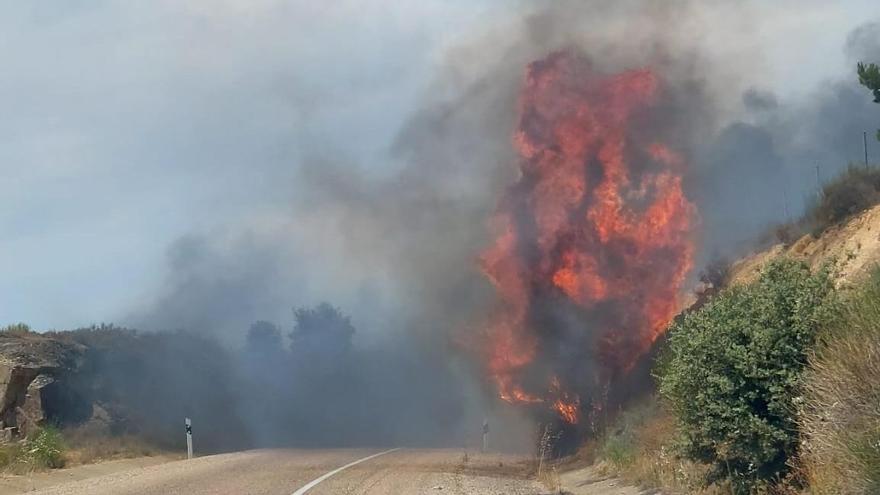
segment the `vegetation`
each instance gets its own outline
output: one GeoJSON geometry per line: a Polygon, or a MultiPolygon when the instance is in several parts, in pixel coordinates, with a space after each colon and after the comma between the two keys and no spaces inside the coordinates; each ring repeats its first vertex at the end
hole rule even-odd
{"type": "Polygon", "coordinates": [[[0,445],[0,468],[3,472],[22,473],[40,470],[61,468],[71,464],[76,465],[106,460],[156,455],[161,452],[141,438],[131,435],[112,435],[105,432],[88,431],[88,426],[64,430],[51,426],[44,426],[21,441],[0,445]]]}
{"type": "Polygon", "coordinates": [[[137,435],[160,449],[182,449],[181,423],[184,417],[199,417],[200,445],[202,451],[218,451],[242,446],[245,429],[241,418],[229,405],[237,402],[239,383],[231,353],[214,338],[183,331],[148,333],[107,325],[50,334],[56,338],[84,345],[86,349],[83,364],[64,389],[65,395],[58,398],[57,417],[50,418],[66,428],[94,420],[102,424],[105,434],[112,436],[137,435]],[[94,418],[97,404],[102,409],[101,418],[94,418]]]}
{"type": "Polygon", "coordinates": [[[880,204],[880,169],[851,164],[844,171],[822,187],[821,194],[808,202],[807,211],[800,219],[775,225],[762,237],[761,244],[770,239],[788,246],[806,234],[811,234],[815,237],[820,235],[829,228],[839,224],[862,212],[880,204]]]}
{"type": "MultiPolygon", "coordinates": [[[[875,103],[880,103],[880,67],[874,63],[866,64],[859,62],[857,68],[857,72],[860,84],[872,91],[875,103]]],[[[880,140],[880,130],[877,131],[877,139],[880,140]]]]}
{"type": "Polygon", "coordinates": [[[19,323],[15,324],[9,325],[0,330],[0,335],[15,336],[26,336],[33,333],[32,329],[27,325],[23,323],[19,323]]]}
{"type": "Polygon", "coordinates": [[[803,437],[803,466],[813,494],[864,494],[880,492],[880,268],[874,270],[869,280],[846,298],[841,318],[834,322],[822,333],[815,351],[811,357],[804,377],[804,401],[800,411],[799,423],[803,437]]]}
{"type": "Polygon", "coordinates": [[[64,377],[64,386],[52,388],[51,404],[44,408],[48,419],[62,427],[71,440],[71,462],[86,462],[90,459],[124,457],[130,452],[179,451],[185,448],[182,424],[185,417],[193,418],[198,454],[258,446],[365,445],[385,441],[399,431],[428,443],[439,440],[441,428],[427,427],[456,421],[460,416],[461,395],[444,360],[427,363],[402,350],[408,346],[356,350],[352,343],[356,331],[349,317],[330,304],[295,309],[293,323],[284,332],[274,324],[260,320],[241,333],[243,347],[232,350],[214,336],[183,331],[165,332],[143,332],[107,325],[43,335],[68,343],[80,344],[84,353],[75,372],[64,377]]]}
{"type": "Polygon", "coordinates": [[[600,441],[599,456],[606,471],[622,478],[627,482],[650,488],[665,488],[680,493],[716,493],[720,491],[719,487],[705,487],[705,480],[708,469],[706,465],[683,459],[676,455],[675,435],[676,429],[675,418],[662,401],[657,396],[652,398],[625,411],[617,418],[600,441]]]}
{"type": "Polygon", "coordinates": [[[66,463],[66,445],[59,430],[49,425],[36,431],[23,441],[0,445],[0,469],[6,472],[22,473],[45,469],[54,469],[64,467],[66,463]]]}
{"type": "Polygon", "coordinates": [[[782,479],[790,469],[789,461],[797,454],[798,438],[793,411],[801,372],[820,327],[832,318],[836,310],[833,285],[826,270],[813,275],[805,264],[782,258],[771,263],[756,282],[747,286],[728,289],[700,309],[686,316],[670,329],[668,356],[658,373],[661,394],[668,400],[679,426],[681,452],[687,458],[713,466],[707,481],[729,479],[735,492],[748,493],[759,487],[782,479]]]}
{"type": "Polygon", "coordinates": [[[246,348],[247,352],[256,354],[265,353],[276,351],[282,348],[282,340],[281,331],[279,327],[273,323],[261,320],[252,324],[248,331],[246,338],[246,348]]]}
{"type": "Polygon", "coordinates": [[[845,171],[823,187],[821,198],[811,207],[808,213],[808,219],[812,222],[814,232],[819,233],[831,226],[872,207],[880,202],[880,169],[855,166],[851,165],[845,171]]]}
{"type": "Polygon", "coordinates": [[[351,346],[351,339],[356,332],[349,318],[338,309],[327,303],[323,303],[313,308],[301,308],[294,310],[295,326],[289,335],[292,342],[291,347],[295,353],[311,354],[315,352],[330,353],[347,352],[351,346]]]}
{"type": "Polygon", "coordinates": [[[100,461],[153,456],[169,452],[158,447],[141,436],[129,434],[112,434],[92,424],[87,424],[62,430],[64,442],[67,447],[65,454],[66,464],[73,465],[89,464],[100,461]]]}
{"type": "Polygon", "coordinates": [[[60,468],[64,466],[65,462],[64,454],[65,446],[63,439],[59,430],[53,427],[43,427],[25,441],[21,452],[23,454],[21,460],[33,466],[48,468],[60,468]]]}

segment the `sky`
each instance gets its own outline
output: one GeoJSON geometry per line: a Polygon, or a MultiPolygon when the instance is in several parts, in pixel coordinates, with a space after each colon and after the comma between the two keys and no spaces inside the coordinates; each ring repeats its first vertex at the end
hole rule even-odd
{"type": "MultiPolygon", "coordinates": [[[[134,2],[101,0],[0,0],[0,176],[3,182],[0,211],[0,324],[23,321],[38,329],[65,329],[102,322],[137,323],[139,311],[161,299],[168,283],[169,260],[186,263],[186,250],[208,232],[212,239],[240,239],[239,229],[297,228],[286,221],[308,205],[302,189],[302,165],[330,158],[364,174],[379,177],[400,165],[389,151],[437,78],[450,51],[489,30],[502,28],[541,2],[501,0],[345,0],[331,2],[255,0],[134,2]]],[[[822,85],[853,72],[843,49],[852,30],[872,19],[873,2],[865,0],[753,2],[708,7],[702,21],[714,27],[701,41],[718,60],[747,56],[757,59],[760,72],[736,75],[787,100],[807,99],[822,85]],[[727,22],[729,9],[752,9],[747,22],[727,22]]],[[[284,296],[286,304],[308,304],[332,291],[309,266],[309,254],[324,248],[304,240],[292,249],[304,275],[297,294],[284,296]]],[[[669,26],[686,37],[688,26],[669,26]]]]}

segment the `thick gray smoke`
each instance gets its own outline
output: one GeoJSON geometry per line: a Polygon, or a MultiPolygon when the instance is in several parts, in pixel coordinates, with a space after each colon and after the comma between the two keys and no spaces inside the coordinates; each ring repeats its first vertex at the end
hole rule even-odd
{"type": "MultiPolygon", "coordinates": [[[[378,172],[333,146],[303,144],[305,160],[296,168],[296,179],[282,183],[291,190],[283,208],[239,219],[226,230],[190,234],[169,247],[165,290],[152,303],[133,312],[127,323],[149,330],[183,330],[217,338],[241,353],[242,386],[232,392],[239,416],[257,444],[434,443],[466,442],[487,411],[504,414],[490,397],[473,356],[461,350],[462,337],[477,330],[495,295],[477,268],[476,258],[488,242],[486,222],[502,190],[516,178],[517,164],[510,144],[523,70],[527,63],[562,47],[579,51],[606,73],[645,65],[658,69],[671,93],[668,139],[690,162],[686,188],[701,212],[703,256],[740,253],[771,223],[799,214],[815,184],[815,165],[826,178],[861,156],[861,131],[877,128],[877,110],[849,73],[817,90],[805,102],[793,103],[749,81],[748,74],[759,69],[747,55],[719,60],[706,51],[703,42],[717,22],[744,23],[753,13],[719,2],[632,2],[560,1],[534,8],[526,6],[449,49],[436,68],[436,77],[387,152],[389,166],[378,172]],[[349,315],[356,330],[349,343],[315,347],[304,355],[286,335],[294,326],[292,307],[313,307],[325,300],[349,315]],[[245,342],[249,326],[260,319],[279,326],[279,341],[270,330],[267,348],[245,342]]],[[[851,60],[880,59],[876,23],[855,30],[846,49],[851,60]]],[[[880,158],[880,150],[872,140],[871,155],[880,158]]]]}
{"type": "Polygon", "coordinates": [[[880,61],[880,24],[868,23],[852,31],[843,52],[851,71],[825,82],[804,99],[791,103],[779,103],[783,96],[753,87],[742,94],[743,118],[727,125],[700,150],[692,195],[700,202],[705,230],[705,247],[707,252],[729,256],[740,254],[754,245],[757,238],[773,224],[797,219],[816,195],[819,186],[851,164],[862,165],[864,161],[864,131],[868,136],[867,144],[870,163],[880,163],[880,147],[873,137],[880,118],[867,90],[858,84],[855,69],[857,61],[880,61]]]}

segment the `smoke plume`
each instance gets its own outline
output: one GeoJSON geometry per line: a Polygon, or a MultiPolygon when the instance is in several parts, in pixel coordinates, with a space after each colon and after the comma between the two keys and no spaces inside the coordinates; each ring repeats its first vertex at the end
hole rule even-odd
{"type": "MultiPolygon", "coordinates": [[[[544,330],[553,336],[539,359],[540,401],[587,404],[578,394],[595,393],[602,374],[624,374],[647,350],[675,311],[664,306],[653,320],[647,314],[686,288],[701,265],[714,255],[740,255],[768,225],[799,214],[815,185],[815,166],[825,178],[862,155],[861,132],[877,127],[876,112],[849,73],[825,84],[803,101],[791,101],[747,77],[762,72],[761,61],[751,54],[722,50],[712,34],[720,24],[746,29],[754,9],[721,2],[565,1],[520,6],[449,48],[433,69],[436,74],[385,154],[386,165],[379,170],[328,144],[302,142],[302,157],[282,208],[241,217],[225,230],[187,234],[169,248],[165,289],[151,304],[132,313],[129,322],[144,329],[180,329],[218,337],[228,346],[245,348],[239,363],[246,381],[236,402],[256,444],[437,443],[466,442],[485,414],[496,415],[527,444],[529,429],[496,397],[517,393],[502,382],[519,371],[493,369],[484,354],[463,350],[482,337],[498,304],[512,304],[480,271],[479,257],[496,242],[489,221],[516,193],[506,193],[526,175],[518,166],[525,144],[513,145],[527,66],[562,49],[599,78],[651,71],[662,95],[632,131],[636,138],[655,138],[670,146],[639,162],[634,176],[643,177],[660,164],[676,173],[667,182],[681,188],[681,211],[672,216],[691,221],[667,244],[652,247],[650,262],[631,272],[613,270],[614,263],[632,263],[626,255],[609,261],[596,240],[582,240],[576,255],[596,255],[597,270],[620,278],[646,276],[652,268],[665,267],[666,275],[629,293],[618,286],[615,303],[586,317],[582,311],[599,301],[575,295],[586,287],[564,284],[564,270],[549,274],[557,295],[568,295],[575,305],[541,304],[544,330]],[[324,300],[341,309],[356,330],[350,338],[302,355],[297,348],[292,308],[315,307],[324,300]],[[266,320],[280,328],[267,349],[244,342],[248,327],[257,320],[266,320]],[[625,364],[602,365],[598,359],[623,352],[625,364]],[[694,246],[678,249],[686,236],[694,246]]],[[[850,61],[880,58],[875,23],[853,31],[846,48],[850,61]]],[[[656,178],[621,189],[628,199],[650,210],[662,179],[656,178]],[[639,186],[652,191],[637,199],[639,186]]],[[[520,392],[529,399],[535,371],[530,369],[520,392]]],[[[511,346],[522,345],[529,333],[511,334],[511,346]]],[[[595,172],[597,182],[611,173],[609,167],[595,172]]],[[[498,268],[487,268],[490,278],[501,278],[498,268]]],[[[584,257],[569,272],[585,270],[584,257]]],[[[871,142],[871,156],[880,156],[880,148],[871,142]]],[[[621,102],[639,95],[624,93],[621,102]]]]}

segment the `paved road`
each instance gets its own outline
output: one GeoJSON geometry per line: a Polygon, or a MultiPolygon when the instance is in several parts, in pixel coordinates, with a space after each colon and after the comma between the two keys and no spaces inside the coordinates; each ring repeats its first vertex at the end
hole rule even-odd
{"type": "MultiPolygon", "coordinates": [[[[252,495],[292,495],[313,481],[338,468],[382,451],[382,449],[342,450],[260,450],[205,457],[189,461],[178,461],[119,472],[108,475],[55,486],[32,494],[57,495],[252,495]]],[[[307,491],[308,495],[349,494],[355,495],[414,494],[534,495],[542,491],[534,481],[522,479],[525,459],[509,456],[470,453],[466,461],[461,450],[417,450],[403,449],[370,459],[347,468],[320,482],[307,491]]]]}

